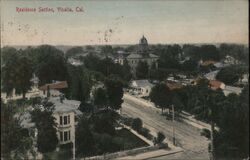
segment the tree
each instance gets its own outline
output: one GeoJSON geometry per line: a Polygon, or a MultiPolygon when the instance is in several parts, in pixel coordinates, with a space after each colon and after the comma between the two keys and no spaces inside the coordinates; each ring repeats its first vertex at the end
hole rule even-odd
{"type": "Polygon", "coordinates": [[[208,83],[204,81],[200,83],[199,86],[198,98],[196,102],[194,112],[196,113],[195,115],[198,119],[202,119],[207,121],[210,123],[211,127],[211,145],[210,150],[212,158],[213,159],[215,159],[215,150],[214,139],[215,127],[215,123],[218,122],[219,118],[220,109],[223,105],[223,103],[225,99],[224,93],[220,90],[218,90],[214,91],[209,88],[208,87],[208,83]]]}
{"type": "Polygon", "coordinates": [[[91,116],[91,123],[93,123],[93,130],[98,133],[105,133],[110,135],[114,135],[115,133],[115,124],[117,124],[117,120],[119,117],[118,113],[114,111],[109,109],[104,109],[106,110],[100,110],[100,111],[96,113],[91,116]]]}
{"type": "Polygon", "coordinates": [[[103,108],[107,107],[108,103],[108,100],[106,90],[102,88],[99,88],[95,90],[94,95],[94,104],[98,106],[99,108],[103,108]]]}
{"type": "Polygon", "coordinates": [[[136,118],[134,119],[133,120],[131,126],[133,129],[139,132],[142,128],[142,124],[143,126],[142,121],[140,118],[136,118]]]}
{"type": "Polygon", "coordinates": [[[162,83],[155,85],[152,89],[149,96],[151,101],[157,106],[159,106],[162,110],[162,115],[163,113],[164,108],[169,108],[172,103],[172,95],[170,89],[167,87],[168,86],[162,83]]]}
{"type": "Polygon", "coordinates": [[[76,154],[79,155],[88,156],[92,154],[94,147],[94,139],[90,129],[89,122],[85,117],[81,117],[78,124],[76,128],[76,154]]]}
{"type": "Polygon", "coordinates": [[[157,144],[161,144],[165,138],[165,136],[162,132],[158,132],[157,135],[158,136],[154,139],[154,143],[157,144]]]}
{"type": "Polygon", "coordinates": [[[15,64],[16,68],[15,77],[15,84],[16,94],[18,94],[22,93],[23,97],[24,98],[25,98],[25,94],[31,89],[32,83],[30,80],[31,80],[33,73],[32,67],[32,63],[28,58],[23,56],[19,56],[19,57],[16,63],[15,64]]]}
{"type": "Polygon", "coordinates": [[[6,104],[2,103],[2,99],[1,102],[1,157],[5,159],[23,159],[21,158],[27,159],[28,151],[31,151],[32,149],[33,142],[31,138],[26,132],[27,130],[21,127],[20,122],[21,121],[13,116],[16,114],[16,108],[19,107],[15,103],[9,102],[6,104]]]}
{"type": "MultiPolygon", "coordinates": [[[[2,79],[3,91],[7,93],[7,95],[10,95],[14,89],[16,90],[16,94],[22,94],[24,99],[26,93],[31,87],[32,84],[30,80],[32,77],[33,69],[32,62],[25,56],[25,52],[24,52],[21,50],[15,53],[10,53],[13,57],[11,57],[5,56],[5,64],[2,69],[2,79]]],[[[9,53],[7,51],[6,50],[5,54],[9,53]]],[[[11,50],[9,51],[13,51],[15,50],[11,50]]]]}
{"type": "Polygon", "coordinates": [[[201,57],[203,61],[207,60],[211,60],[218,61],[220,60],[220,57],[218,49],[217,50],[216,46],[212,45],[202,45],[200,48],[201,57]]]}
{"type": "Polygon", "coordinates": [[[17,58],[18,57],[13,57],[13,60],[9,60],[2,68],[2,74],[1,78],[2,90],[4,93],[5,91],[7,95],[8,96],[6,97],[11,96],[12,93],[15,87],[15,81],[16,77],[15,73],[16,73],[15,71],[16,69],[14,65],[13,66],[13,62],[16,62],[17,58]]]}
{"type": "Polygon", "coordinates": [[[74,48],[69,48],[71,49],[67,50],[65,54],[66,58],[67,59],[71,57],[73,57],[79,54],[83,53],[83,48],[81,47],[72,47],[74,48]]]}
{"type": "Polygon", "coordinates": [[[55,119],[53,116],[54,104],[45,100],[44,100],[41,105],[43,106],[44,110],[41,110],[39,106],[33,106],[36,108],[32,111],[31,112],[31,118],[34,123],[35,121],[36,128],[38,129],[37,142],[38,147],[38,151],[44,154],[55,150],[58,143],[58,139],[56,133],[56,127],[55,119]]]}
{"type": "Polygon", "coordinates": [[[36,61],[34,68],[35,68],[35,72],[38,77],[40,81],[39,82],[40,85],[53,82],[51,81],[54,80],[65,80],[65,77],[68,77],[67,72],[66,60],[64,57],[63,52],[59,50],[52,46],[47,45],[43,45],[36,48],[36,54],[35,63],[36,61]]]}
{"type": "Polygon", "coordinates": [[[228,95],[228,96],[224,102],[223,106],[220,110],[220,118],[217,124],[220,129],[218,133],[215,138],[216,154],[218,158],[228,159],[231,158],[236,159],[240,159],[247,158],[249,155],[249,89],[247,85],[242,91],[243,92],[239,95],[233,94],[228,95]]]}
{"type": "Polygon", "coordinates": [[[109,107],[114,110],[117,110],[121,108],[121,104],[123,103],[122,96],[123,98],[123,85],[122,81],[118,78],[113,76],[109,76],[111,77],[106,78],[105,83],[105,85],[107,93],[109,107]]]}
{"type": "Polygon", "coordinates": [[[139,79],[144,79],[148,77],[149,67],[147,63],[148,62],[140,61],[139,62],[136,67],[136,77],[139,79]]]}
{"type": "Polygon", "coordinates": [[[67,66],[67,70],[69,77],[66,79],[68,79],[68,83],[69,87],[68,88],[65,92],[66,92],[66,97],[68,97],[71,99],[75,99],[80,101],[83,102],[87,100],[88,100],[90,91],[92,84],[92,79],[91,74],[87,69],[82,66],[77,66],[69,65],[67,66]]]}
{"type": "Polygon", "coordinates": [[[218,73],[216,76],[216,79],[221,81],[228,85],[232,85],[237,82],[238,82],[238,81],[240,77],[240,75],[236,67],[234,66],[232,67],[222,68],[218,73]]]}

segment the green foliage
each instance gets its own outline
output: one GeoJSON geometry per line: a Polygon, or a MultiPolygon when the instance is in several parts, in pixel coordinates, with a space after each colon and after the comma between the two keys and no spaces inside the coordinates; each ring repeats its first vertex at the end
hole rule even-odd
{"type": "Polygon", "coordinates": [[[142,129],[142,120],[140,118],[137,118],[133,119],[131,126],[134,130],[139,131],[142,129]]]}
{"type": "Polygon", "coordinates": [[[211,138],[211,134],[210,130],[203,128],[200,133],[201,135],[202,136],[203,136],[209,139],[211,138]]]}
{"type": "Polygon", "coordinates": [[[79,54],[83,53],[83,48],[81,47],[72,47],[74,48],[70,48],[70,49],[66,51],[65,55],[67,59],[71,57],[73,57],[79,54]]]}
{"type": "Polygon", "coordinates": [[[91,155],[94,151],[94,138],[92,133],[91,132],[88,119],[87,119],[83,117],[79,120],[79,122],[76,128],[76,153],[77,155],[81,154],[87,156],[87,155],[91,155]]]}
{"type": "Polygon", "coordinates": [[[36,127],[38,130],[37,140],[38,150],[39,152],[44,153],[51,152],[55,150],[58,143],[58,141],[56,133],[56,126],[55,119],[52,114],[53,114],[54,107],[53,104],[45,100],[46,101],[43,101],[41,105],[45,108],[42,111],[39,107],[39,105],[35,107],[33,111],[31,111],[31,117],[33,122],[35,122],[36,127]]]}
{"type": "Polygon", "coordinates": [[[105,110],[100,111],[97,113],[93,115],[92,115],[91,119],[91,123],[93,123],[93,127],[92,125],[94,131],[100,133],[106,133],[110,135],[114,135],[115,131],[116,120],[118,120],[119,116],[115,111],[105,109],[105,110]]]}
{"type": "Polygon", "coordinates": [[[121,104],[123,103],[122,96],[123,98],[123,85],[122,81],[118,78],[113,76],[106,78],[105,83],[105,85],[107,93],[109,107],[114,110],[117,110],[121,108],[121,104]]]}
{"type": "Polygon", "coordinates": [[[219,133],[216,135],[215,142],[216,152],[218,156],[218,157],[227,158],[246,158],[249,154],[249,96],[249,90],[248,86],[246,86],[240,95],[230,94],[224,102],[224,104],[222,108],[221,106],[220,113],[220,118],[218,123],[217,124],[220,129],[219,133]]]}
{"type": "Polygon", "coordinates": [[[220,54],[223,58],[224,57],[227,55],[231,56],[238,60],[241,60],[239,61],[246,63],[244,64],[249,64],[249,52],[248,47],[243,46],[245,45],[229,44],[221,44],[219,48],[220,52],[220,54]]]}
{"type": "Polygon", "coordinates": [[[157,136],[154,140],[155,145],[156,144],[160,144],[164,141],[165,137],[165,135],[161,132],[159,132],[158,131],[157,136]]]}
{"type": "Polygon", "coordinates": [[[39,79],[39,84],[51,83],[53,79],[54,80],[65,80],[65,77],[69,77],[67,75],[67,71],[66,60],[64,57],[63,52],[59,50],[52,46],[47,45],[43,45],[36,48],[36,58],[33,60],[36,62],[34,68],[35,68],[35,72],[39,79]]]}
{"type": "Polygon", "coordinates": [[[136,75],[137,79],[144,79],[148,77],[149,67],[147,63],[148,62],[140,61],[139,62],[136,67],[136,75]]]}
{"type": "Polygon", "coordinates": [[[91,88],[93,83],[92,80],[91,74],[88,70],[81,66],[78,66],[68,65],[68,76],[69,74],[68,80],[69,78],[68,83],[69,87],[68,88],[65,92],[66,92],[66,97],[84,102],[84,101],[88,100],[90,91],[91,88]]]}
{"type": "Polygon", "coordinates": [[[106,90],[103,88],[97,88],[99,89],[95,90],[94,95],[94,104],[100,108],[104,108],[107,107],[108,103],[108,100],[106,90]]]}
{"type": "Polygon", "coordinates": [[[29,89],[30,89],[32,84],[30,80],[32,77],[32,71],[33,73],[32,66],[32,62],[28,58],[24,56],[24,52],[22,51],[17,52],[16,50],[10,48],[3,52],[4,59],[3,60],[5,65],[2,68],[2,86],[3,86],[2,90],[8,94],[6,95],[10,95],[12,93],[13,89],[16,89],[16,94],[23,94],[23,98],[25,98],[25,95],[29,89]],[[7,56],[6,54],[10,54],[12,57],[7,56]]]}
{"type": "Polygon", "coordinates": [[[160,83],[160,84],[155,85],[152,89],[149,96],[151,101],[157,106],[160,106],[158,107],[162,108],[162,113],[164,108],[169,108],[172,103],[172,95],[170,90],[164,83],[160,83]]]}
{"type": "Polygon", "coordinates": [[[28,151],[32,149],[32,145],[33,143],[31,137],[28,136],[27,130],[23,129],[20,125],[20,121],[16,118],[14,118],[14,114],[16,114],[15,108],[17,108],[16,104],[14,103],[9,103],[5,104],[1,102],[1,157],[8,159],[24,158],[28,156],[27,155],[28,151]]]}
{"type": "Polygon", "coordinates": [[[203,45],[200,47],[200,51],[201,57],[203,61],[210,60],[218,61],[220,60],[220,56],[219,51],[216,47],[217,46],[211,45],[203,45]]]}
{"type": "Polygon", "coordinates": [[[237,82],[239,81],[239,80],[243,75],[243,74],[247,72],[247,71],[246,67],[242,66],[237,66],[238,65],[234,66],[231,66],[224,68],[221,69],[216,76],[216,80],[217,79],[223,82],[228,85],[232,85],[237,82]]]}

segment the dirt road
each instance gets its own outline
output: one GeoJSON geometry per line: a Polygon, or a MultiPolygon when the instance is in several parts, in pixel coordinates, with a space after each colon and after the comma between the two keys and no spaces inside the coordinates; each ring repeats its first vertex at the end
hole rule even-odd
{"type": "MultiPolygon", "coordinates": [[[[175,134],[176,140],[178,145],[184,149],[184,152],[157,158],[155,159],[198,159],[203,160],[209,159],[208,149],[208,145],[209,141],[204,137],[200,136],[200,130],[194,127],[182,122],[179,122],[175,121],[175,134]]],[[[173,122],[169,120],[166,120],[166,118],[160,114],[159,110],[155,109],[154,108],[145,106],[143,103],[139,103],[127,97],[124,97],[124,102],[122,106],[122,114],[123,114],[134,117],[138,117],[142,119],[145,127],[155,132],[156,132],[160,131],[164,133],[166,137],[170,140],[172,140],[173,134],[173,122]]]]}

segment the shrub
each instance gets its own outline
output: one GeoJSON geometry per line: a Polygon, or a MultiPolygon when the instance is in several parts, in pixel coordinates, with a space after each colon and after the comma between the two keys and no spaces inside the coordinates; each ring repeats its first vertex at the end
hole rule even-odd
{"type": "Polygon", "coordinates": [[[203,128],[200,133],[201,136],[205,136],[206,138],[210,139],[210,130],[209,130],[205,128],[203,128]]]}
{"type": "Polygon", "coordinates": [[[146,138],[150,140],[152,140],[153,136],[150,134],[148,129],[146,128],[140,128],[142,129],[138,132],[146,138]]]}
{"type": "Polygon", "coordinates": [[[135,118],[132,122],[132,126],[131,127],[135,130],[139,132],[142,128],[142,120],[139,118],[135,118]]]}
{"type": "Polygon", "coordinates": [[[157,135],[156,139],[155,137],[154,140],[154,144],[161,144],[165,138],[165,136],[162,132],[158,132],[157,135]]]}

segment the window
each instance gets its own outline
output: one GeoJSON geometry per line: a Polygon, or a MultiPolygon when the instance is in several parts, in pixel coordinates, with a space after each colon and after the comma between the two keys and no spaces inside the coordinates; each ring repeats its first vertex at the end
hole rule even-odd
{"type": "Polygon", "coordinates": [[[66,116],[64,116],[64,125],[68,124],[67,121],[68,117],[66,116]]]}
{"type": "Polygon", "coordinates": [[[68,132],[68,140],[72,139],[70,137],[70,129],[68,132]]]}
{"type": "Polygon", "coordinates": [[[62,115],[61,117],[60,115],[59,120],[60,125],[62,125],[62,115]]]}
{"type": "Polygon", "coordinates": [[[60,141],[63,141],[63,132],[60,132],[60,141]]]}
{"type": "Polygon", "coordinates": [[[67,131],[65,132],[64,133],[64,141],[68,141],[68,131],[67,131]]]}
{"type": "Polygon", "coordinates": [[[70,124],[70,115],[68,115],[68,124],[70,124]]]}

